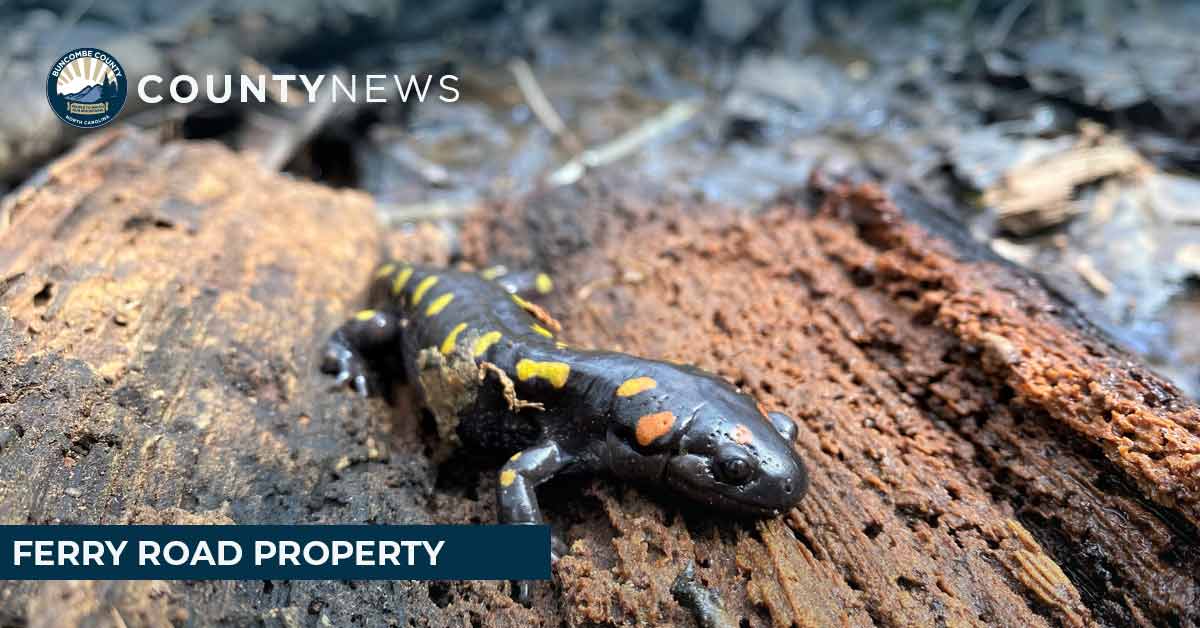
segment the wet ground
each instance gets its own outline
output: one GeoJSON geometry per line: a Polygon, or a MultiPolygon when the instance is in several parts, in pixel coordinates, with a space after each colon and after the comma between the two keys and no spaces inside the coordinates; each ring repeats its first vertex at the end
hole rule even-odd
{"type": "MultiPolygon", "coordinates": [[[[631,173],[666,198],[704,200],[754,212],[803,185],[815,168],[904,185],[967,227],[972,236],[1012,262],[1037,272],[1113,335],[1190,393],[1200,394],[1200,336],[1195,331],[1200,271],[1200,151],[1191,140],[1200,132],[1200,93],[1192,80],[1200,64],[1200,7],[1188,2],[842,2],[765,0],[753,3],[552,3],[502,7],[485,1],[457,0],[417,19],[400,19],[387,3],[275,5],[268,2],[248,14],[194,8],[172,17],[149,7],[79,11],[49,2],[50,11],[11,6],[7,72],[16,76],[62,38],[119,34],[147,69],[172,63],[188,71],[253,60],[273,69],[456,73],[463,78],[462,101],[353,110],[330,118],[288,167],[299,175],[367,190],[379,200],[382,214],[396,226],[432,218],[453,233],[457,222],[489,201],[590,177],[596,168],[631,173]]],[[[278,116],[280,107],[192,107],[130,114],[130,121],[188,137],[216,137],[252,151],[260,138],[244,131],[258,116],[278,116]]],[[[0,125],[10,147],[0,155],[0,178],[16,182],[7,165],[22,154],[21,131],[28,123],[0,125]]],[[[44,105],[35,89],[30,102],[12,101],[13,119],[27,120],[44,105]]]]}
{"type": "Polygon", "coordinates": [[[1186,141],[1200,126],[1194,117],[1199,98],[1187,78],[1200,49],[1186,34],[1200,27],[1200,8],[1159,2],[1152,11],[1098,16],[1068,12],[1056,19],[1031,10],[1006,29],[1004,14],[933,13],[914,16],[871,5],[853,11],[828,7],[784,10],[779,26],[733,48],[716,38],[648,37],[621,23],[594,33],[564,34],[534,12],[521,23],[534,77],[569,131],[557,137],[532,109],[509,64],[515,53],[483,34],[449,58],[467,82],[462,103],[415,106],[393,123],[378,123],[349,146],[359,171],[352,181],[381,199],[384,214],[398,225],[415,216],[457,217],[483,207],[484,202],[575,179],[580,148],[603,149],[631,136],[646,140],[599,168],[620,171],[652,184],[664,197],[692,199],[756,211],[803,185],[814,169],[880,180],[910,189],[966,226],[973,237],[1010,261],[1037,272],[1114,336],[1194,396],[1200,391],[1200,336],[1194,333],[1200,302],[1200,182],[1192,178],[1196,152],[1186,141]]]}

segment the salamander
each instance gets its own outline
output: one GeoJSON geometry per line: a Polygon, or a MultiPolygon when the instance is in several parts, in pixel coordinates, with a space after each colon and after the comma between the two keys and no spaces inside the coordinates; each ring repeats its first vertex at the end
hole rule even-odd
{"type": "Polygon", "coordinates": [[[553,282],[545,274],[488,269],[477,273],[389,261],[378,268],[370,291],[369,308],[358,312],[331,335],[321,368],[365,396],[388,383],[384,374],[390,371],[415,386],[425,407],[434,415],[440,436],[455,443],[512,454],[499,470],[496,496],[501,523],[532,524],[544,521],[534,488],[558,474],[607,472],[619,478],[648,483],[703,504],[739,514],[770,517],[797,505],[809,487],[807,469],[793,446],[797,425],[783,413],[772,412],[721,378],[690,365],[641,358],[617,352],[571,348],[556,337],[561,327],[544,309],[527,299],[550,290],[553,282]]]}

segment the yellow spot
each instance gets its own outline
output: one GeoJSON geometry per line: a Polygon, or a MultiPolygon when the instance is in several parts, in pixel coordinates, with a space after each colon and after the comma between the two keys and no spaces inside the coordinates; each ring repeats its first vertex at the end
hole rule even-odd
{"type": "Polygon", "coordinates": [[[535,279],[535,289],[541,294],[549,294],[553,289],[553,283],[550,277],[544,273],[538,273],[535,279]]]}
{"type": "Polygon", "coordinates": [[[561,341],[556,341],[555,345],[556,345],[557,348],[562,349],[568,348],[570,346],[566,343],[561,341]]]}
{"type": "Polygon", "coordinates": [[[426,310],[426,316],[433,316],[439,313],[454,299],[455,295],[452,293],[447,293],[438,297],[433,301],[430,304],[426,310]]]}
{"type": "Polygon", "coordinates": [[[399,295],[413,273],[413,267],[404,267],[396,276],[392,285],[392,295],[399,295]]]}
{"type": "Polygon", "coordinates": [[[735,427],[732,434],[733,440],[738,443],[744,445],[748,444],[753,441],[753,434],[747,426],[739,423],[735,427]]]}
{"type": "Polygon", "coordinates": [[[554,388],[561,388],[565,385],[571,369],[568,364],[561,362],[539,362],[526,359],[521,359],[516,366],[518,380],[525,381],[535,377],[543,379],[550,383],[554,388]]]}
{"type": "Polygon", "coordinates": [[[532,308],[534,305],[516,294],[512,294],[511,297],[514,302],[524,309],[528,310],[532,308]]]}
{"type": "Polygon", "coordinates": [[[376,273],[376,278],[382,278],[387,276],[391,274],[395,271],[395,265],[391,263],[387,263],[380,267],[376,273]]]}
{"type": "Polygon", "coordinates": [[[512,485],[516,478],[516,471],[506,469],[501,472],[499,478],[499,483],[502,488],[506,488],[512,485]]]}
{"type": "Polygon", "coordinates": [[[675,422],[675,417],[669,410],[642,416],[638,420],[635,429],[636,440],[642,446],[648,446],[656,439],[668,433],[675,422]]]}
{"type": "Polygon", "coordinates": [[[448,354],[452,352],[455,346],[459,334],[467,328],[467,323],[463,322],[455,326],[449,333],[442,343],[440,350],[443,355],[448,354]]]}
{"type": "Polygon", "coordinates": [[[359,321],[367,321],[375,316],[377,312],[372,309],[368,309],[357,312],[354,316],[354,318],[359,321]]]}
{"type": "Polygon", "coordinates": [[[485,354],[490,347],[500,340],[502,336],[501,332],[495,331],[491,331],[477,338],[473,346],[473,356],[480,357],[485,354]]]}
{"type": "Polygon", "coordinates": [[[488,280],[493,280],[503,275],[507,274],[507,267],[500,265],[481,270],[479,274],[482,278],[488,280]]]}
{"type": "Polygon", "coordinates": [[[522,453],[523,452],[517,452],[509,459],[512,463],[516,461],[521,457],[522,453]]]}
{"type": "Polygon", "coordinates": [[[617,396],[624,397],[629,397],[645,391],[656,388],[657,384],[656,380],[649,377],[636,377],[625,381],[619,386],[616,392],[617,396]]]}
{"type": "Polygon", "coordinates": [[[420,301],[426,292],[438,282],[439,279],[436,275],[425,278],[417,285],[412,295],[411,305],[416,306],[420,301]]]}
{"type": "Polygon", "coordinates": [[[553,334],[548,330],[540,325],[536,324],[531,325],[531,329],[535,332],[548,338],[553,338],[553,334]]]}

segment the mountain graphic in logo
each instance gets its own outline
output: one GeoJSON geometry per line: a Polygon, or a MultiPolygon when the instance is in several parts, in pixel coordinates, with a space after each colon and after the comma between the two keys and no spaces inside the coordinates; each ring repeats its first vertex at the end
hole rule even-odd
{"type": "Polygon", "coordinates": [[[111,122],[123,106],[127,93],[127,80],[122,67],[116,59],[104,51],[94,48],[80,48],[64,54],[51,69],[47,78],[47,100],[58,117],[66,123],[79,128],[97,128],[111,122]]]}
{"type": "Polygon", "coordinates": [[[85,88],[78,92],[71,94],[64,94],[63,96],[66,100],[75,102],[94,103],[101,99],[103,91],[103,87],[97,84],[85,88]]]}

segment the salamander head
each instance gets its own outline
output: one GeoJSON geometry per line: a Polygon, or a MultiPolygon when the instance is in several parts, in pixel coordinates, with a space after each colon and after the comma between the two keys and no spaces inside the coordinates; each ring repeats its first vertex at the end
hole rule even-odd
{"type": "Polygon", "coordinates": [[[727,510],[762,515],[773,515],[788,510],[802,498],[808,487],[807,471],[793,447],[793,443],[777,430],[769,418],[759,411],[753,401],[747,398],[744,404],[707,403],[698,408],[667,463],[665,477],[672,488],[700,502],[727,510]]]}
{"type": "MultiPolygon", "coordinates": [[[[761,406],[720,379],[694,369],[677,367],[658,372],[653,387],[620,400],[616,410],[626,416],[637,416],[630,434],[610,434],[609,441],[613,470],[620,475],[642,479],[660,479],[674,491],[703,504],[738,513],[767,516],[786,511],[800,501],[808,487],[807,469],[793,447],[796,425],[783,414],[762,412],[761,406]]],[[[627,383],[629,391],[648,384],[627,383]]]]}

